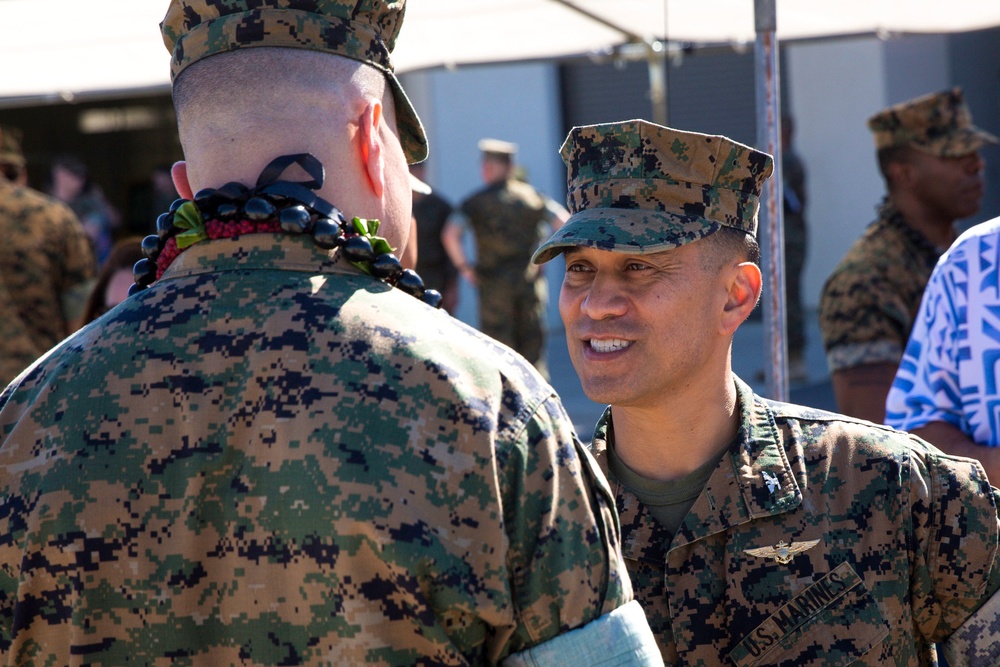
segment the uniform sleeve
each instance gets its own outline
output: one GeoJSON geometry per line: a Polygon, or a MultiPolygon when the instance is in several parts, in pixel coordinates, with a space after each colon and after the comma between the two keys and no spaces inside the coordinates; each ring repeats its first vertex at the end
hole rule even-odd
{"type": "Polygon", "coordinates": [[[855,267],[847,267],[831,276],[824,287],[820,304],[820,326],[830,370],[836,371],[873,363],[899,363],[905,343],[908,315],[905,304],[887,280],[874,271],[862,271],[855,267]]]}
{"type": "Polygon", "coordinates": [[[664,663],[642,609],[638,602],[634,600],[580,628],[571,631],[530,649],[510,656],[502,663],[504,667],[554,667],[596,665],[603,667],[662,667],[664,663]]]}
{"type": "Polygon", "coordinates": [[[962,340],[967,339],[965,280],[956,282],[952,264],[943,262],[936,267],[924,293],[919,313],[904,355],[887,398],[886,411],[886,424],[907,431],[922,427],[933,421],[947,422],[969,434],[968,420],[964,416],[959,374],[959,358],[962,340]]]}
{"type": "Polygon", "coordinates": [[[2,354],[0,354],[0,391],[4,387],[43,353],[45,349],[39,349],[21,318],[5,285],[0,276],[0,337],[4,341],[2,354]]]}
{"type": "Polygon", "coordinates": [[[95,260],[91,244],[82,226],[69,208],[60,204],[60,209],[53,209],[53,215],[59,216],[63,248],[58,277],[55,279],[64,316],[69,323],[81,317],[96,271],[95,260]]]}
{"type": "Polygon", "coordinates": [[[1000,565],[997,561],[998,534],[997,491],[991,488],[981,464],[976,460],[946,455],[914,437],[917,448],[912,452],[909,485],[913,541],[911,589],[914,620],[920,632],[928,641],[939,643],[950,637],[987,603],[1000,587],[1000,565]]]}
{"type": "Polygon", "coordinates": [[[510,543],[507,560],[517,626],[505,654],[522,651],[589,623],[631,601],[633,591],[621,556],[619,527],[609,486],[576,436],[562,406],[552,398],[539,407],[516,436],[513,445],[499,461],[505,530],[510,543]]]}

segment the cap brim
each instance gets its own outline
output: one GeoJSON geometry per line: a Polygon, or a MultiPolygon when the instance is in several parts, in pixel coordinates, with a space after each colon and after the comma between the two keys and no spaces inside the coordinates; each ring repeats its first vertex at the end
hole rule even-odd
{"type": "Polygon", "coordinates": [[[421,180],[411,173],[409,175],[411,190],[417,193],[426,195],[432,193],[432,188],[426,183],[421,180]]]}
{"type": "Polygon", "coordinates": [[[392,89],[395,105],[396,120],[402,148],[408,164],[414,164],[426,160],[428,156],[428,145],[425,132],[421,122],[413,106],[394,73],[382,70],[392,89]]]}
{"type": "Polygon", "coordinates": [[[721,224],[703,218],[642,209],[594,208],[577,212],[556,232],[536,250],[532,257],[533,264],[544,264],[572,247],[590,247],[611,252],[638,254],[648,254],[676,248],[709,235],[721,228],[721,224]]]}
{"type": "Polygon", "coordinates": [[[934,155],[942,157],[959,157],[967,155],[990,145],[998,144],[998,138],[992,134],[974,126],[969,127],[962,128],[946,136],[934,140],[925,144],[912,144],[913,148],[934,155]]]}

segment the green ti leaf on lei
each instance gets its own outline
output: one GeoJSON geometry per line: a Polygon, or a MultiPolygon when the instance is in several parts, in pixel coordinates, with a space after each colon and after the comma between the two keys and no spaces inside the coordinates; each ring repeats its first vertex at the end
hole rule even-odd
{"type": "Polygon", "coordinates": [[[183,203],[174,213],[174,225],[186,231],[175,237],[178,249],[183,250],[196,243],[208,239],[204,222],[201,213],[194,202],[189,200],[183,203]]]}
{"type": "MultiPolygon", "coordinates": [[[[368,239],[372,247],[375,256],[388,253],[392,253],[394,250],[385,238],[376,235],[381,222],[376,219],[363,219],[355,216],[352,220],[352,225],[355,231],[360,235],[368,239]]],[[[366,262],[349,262],[354,266],[360,270],[370,275],[371,273],[370,263],[366,262]]]]}

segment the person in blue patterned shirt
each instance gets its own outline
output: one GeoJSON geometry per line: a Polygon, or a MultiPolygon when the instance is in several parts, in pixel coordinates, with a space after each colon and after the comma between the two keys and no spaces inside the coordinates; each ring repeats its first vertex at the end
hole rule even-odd
{"type": "Polygon", "coordinates": [[[997,373],[1000,360],[1000,217],[972,228],[963,234],[937,264],[925,291],[917,318],[903,358],[887,398],[885,423],[917,434],[949,453],[976,458],[982,462],[991,481],[1000,479],[1000,390],[997,373]]]}

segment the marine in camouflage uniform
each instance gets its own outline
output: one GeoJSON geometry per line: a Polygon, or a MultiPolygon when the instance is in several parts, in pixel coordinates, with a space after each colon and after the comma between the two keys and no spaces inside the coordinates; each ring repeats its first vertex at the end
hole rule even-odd
{"type": "Polygon", "coordinates": [[[825,282],[820,301],[820,326],[839,410],[877,422],[883,421],[885,400],[914,323],[924,289],[937,260],[955,238],[954,221],[977,212],[983,193],[983,163],[977,151],[987,144],[996,143],[996,138],[971,124],[971,115],[958,88],[925,96],[896,105],[873,116],[868,123],[874,135],[881,169],[889,192],[874,221],[857,240],[825,282]]]}
{"type": "Polygon", "coordinates": [[[773,169],[769,156],[721,137],[684,132],[639,121],[573,128],[561,151],[569,169],[570,220],[533,257],[539,263],[566,252],[567,274],[559,300],[571,355],[591,399],[617,394],[597,426],[592,448],[613,487],[622,524],[623,551],[637,599],[644,605],[667,665],[785,665],[826,667],[850,665],[936,665],[934,642],[943,643],[953,664],[996,665],[1000,657],[994,634],[1000,624],[999,492],[991,488],[979,462],[946,455],[916,437],[856,419],[760,398],[730,370],[731,335],[757,302],[761,282],[759,269],[732,257],[751,258],[760,188],[773,169]],[[688,308],[698,273],[707,285],[730,285],[722,300],[712,287],[697,305],[720,314],[700,330],[690,326],[646,332],[653,325],[643,309],[688,308]],[[688,351],[709,350],[709,358],[672,377],[647,379],[638,368],[659,364],[649,346],[666,344],[688,351]],[[697,346],[696,338],[717,336],[728,344],[697,346]],[[739,255],[717,237],[741,240],[739,255]],[[578,299],[587,298],[586,317],[578,315],[578,299]]]}
{"type": "MultiPolygon", "coordinates": [[[[155,260],[168,259],[162,277],[57,347],[0,396],[0,664],[315,665],[555,665],[560,653],[592,665],[594,650],[613,664],[661,664],[621,562],[617,520],[610,492],[551,388],[513,352],[367,273],[338,251],[323,250],[320,235],[241,232],[243,224],[270,222],[241,199],[230,224],[206,194],[164,216],[155,260]],[[209,236],[181,247],[177,222],[209,236]]],[[[210,29],[236,38],[214,42],[198,59],[245,46],[269,46],[272,33],[237,29],[241,26],[328,24],[327,42],[303,44],[369,62],[346,36],[392,47],[403,3],[289,3],[284,9],[260,8],[255,3],[174,0],[165,19],[166,42],[192,59],[191,42],[173,43],[222,11],[210,29]]],[[[384,137],[384,166],[405,174],[405,160],[422,157],[423,131],[413,115],[401,150],[392,125],[378,130],[361,125],[359,135],[384,137]]],[[[285,182],[273,204],[293,211],[303,189],[321,189],[322,177],[311,185],[285,182]]],[[[182,138],[198,137],[197,124],[209,122],[183,106],[182,138]]],[[[253,89],[253,81],[212,79],[211,90],[253,89]]],[[[262,48],[225,56],[227,64],[270,55],[262,48]]],[[[178,191],[187,197],[192,187],[177,166],[178,191]]],[[[197,72],[215,74],[209,57],[197,72]]],[[[408,210],[385,223],[404,225],[408,210]]]]}
{"type": "Polygon", "coordinates": [[[826,348],[828,366],[833,371],[882,362],[898,364],[913,326],[924,288],[937,261],[944,249],[937,247],[906,223],[902,214],[887,200],[880,209],[878,217],[852,246],[825,283],[820,304],[820,322],[826,348]]]}
{"type": "MultiPolygon", "coordinates": [[[[0,386],[6,385],[35,360],[68,335],[78,323],[95,273],[93,252],[81,225],[67,205],[32,189],[15,183],[4,175],[9,169],[4,169],[0,176],[0,266],[0,386]]],[[[13,170],[24,170],[25,161],[16,132],[11,128],[0,128],[0,164],[13,170]]]]}
{"type": "Polygon", "coordinates": [[[545,197],[529,184],[515,177],[512,161],[517,145],[487,138],[478,144],[483,154],[485,187],[470,196],[459,205],[462,216],[451,220],[447,234],[467,224],[474,232],[477,261],[473,270],[456,243],[451,243],[452,260],[466,278],[471,271],[478,286],[480,327],[483,332],[516,350],[544,374],[548,373],[545,358],[545,327],[548,291],[544,273],[530,261],[532,252],[561,222],[549,208],[545,197]],[[495,171],[489,171],[491,162],[499,165],[495,171]]]}

